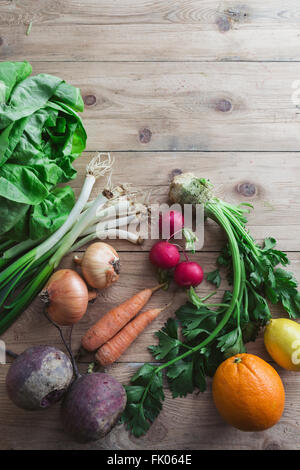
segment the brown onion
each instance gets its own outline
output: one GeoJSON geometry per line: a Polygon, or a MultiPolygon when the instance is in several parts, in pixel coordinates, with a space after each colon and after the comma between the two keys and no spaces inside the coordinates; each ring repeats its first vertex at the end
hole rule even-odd
{"type": "Polygon", "coordinates": [[[52,321],[62,326],[75,324],[80,320],[87,310],[88,302],[91,298],[86,284],[76,271],[69,269],[62,269],[55,272],[50,278],[44,289],[40,294],[40,298],[47,304],[47,312],[52,321]]]}
{"type": "Polygon", "coordinates": [[[119,279],[120,262],[118,254],[114,248],[107,244],[102,242],[98,242],[89,246],[85,252],[83,258],[74,257],[74,261],[81,266],[83,275],[88,284],[94,288],[101,289],[108,287],[119,279]]]}

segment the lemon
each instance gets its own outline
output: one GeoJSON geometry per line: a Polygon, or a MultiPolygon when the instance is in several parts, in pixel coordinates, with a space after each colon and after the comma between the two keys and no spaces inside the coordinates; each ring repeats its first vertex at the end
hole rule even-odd
{"type": "Polygon", "coordinates": [[[275,361],[280,366],[287,370],[300,371],[300,324],[288,319],[280,318],[280,319],[272,319],[265,329],[264,338],[265,347],[270,355],[275,361]]]}

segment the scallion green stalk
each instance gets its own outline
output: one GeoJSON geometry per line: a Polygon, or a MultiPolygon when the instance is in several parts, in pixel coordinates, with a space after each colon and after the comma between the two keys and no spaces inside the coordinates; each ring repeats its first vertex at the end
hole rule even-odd
{"type": "Polygon", "coordinates": [[[46,240],[36,247],[32,249],[3,270],[0,274],[0,308],[8,297],[21,282],[29,271],[35,264],[38,268],[40,260],[47,261],[42,267],[41,271],[35,269],[33,280],[28,283],[25,290],[17,297],[8,313],[0,319],[0,334],[2,334],[38,293],[57,266],[62,257],[70,248],[80,234],[88,225],[97,212],[100,203],[103,205],[108,199],[102,195],[99,196],[81,219],[80,223],[75,224],[87,202],[96,179],[104,174],[111,169],[111,159],[109,153],[104,161],[101,154],[95,157],[87,166],[86,171],[86,176],[82,190],[79,197],[68,218],[62,226],[52,235],[46,240]]]}

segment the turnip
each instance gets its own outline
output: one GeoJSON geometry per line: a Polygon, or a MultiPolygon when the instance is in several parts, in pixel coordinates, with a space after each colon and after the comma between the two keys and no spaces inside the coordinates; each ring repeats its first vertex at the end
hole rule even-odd
{"type": "Polygon", "coordinates": [[[175,267],[178,263],[180,259],[180,254],[178,248],[174,245],[166,241],[159,241],[153,245],[150,251],[149,258],[151,263],[159,268],[164,269],[170,269],[175,267]]]}
{"type": "Polygon", "coordinates": [[[7,374],[6,381],[7,393],[14,404],[21,408],[31,410],[39,410],[49,407],[61,399],[69,386],[73,376],[73,370],[71,362],[67,356],[61,351],[54,347],[42,345],[29,348],[17,357],[12,364],[7,374]]]}
{"type": "Polygon", "coordinates": [[[176,266],[174,273],[174,280],[179,286],[188,288],[191,287],[195,287],[201,283],[203,279],[203,271],[201,267],[198,263],[189,261],[183,261],[176,266]]]}
{"type": "Polygon", "coordinates": [[[160,232],[164,237],[166,236],[173,237],[175,233],[180,231],[183,228],[184,224],[184,218],[181,212],[171,210],[160,214],[159,221],[159,226],[160,232]]]}
{"type": "Polygon", "coordinates": [[[113,427],[117,422],[126,405],[126,393],[124,388],[116,379],[105,373],[92,373],[78,377],[73,383],[68,392],[65,396],[61,408],[61,417],[65,429],[77,442],[86,442],[98,440],[106,435],[113,427]]]}

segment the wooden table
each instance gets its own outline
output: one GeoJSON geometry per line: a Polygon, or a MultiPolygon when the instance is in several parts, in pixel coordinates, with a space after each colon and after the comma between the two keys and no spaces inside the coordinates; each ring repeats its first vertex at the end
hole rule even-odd
{"type": "MultiPolygon", "coordinates": [[[[80,87],[86,104],[83,119],[88,135],[87,150],[77,162],[78,176],[73,185],[77,193],[83,181],[84,167],[95,151],[110,151],[115,158],[114,182],[131,182],[137,188],[149,189],[157,200],[166,200],[169,181],[176,172],[192,170],[215,184],[218,193],[229,201],[254,203],[255,209],[249,218],[249,229],[260,242],[266,236],[275,236],[279,248],[287,251],[292,262],[291,268],[300,281],[300,242],[299,231],[300,209],[300,162],[298,153],[300,144],[299,90],[300,86],[300,9],[298,0],[248,0],[240,1],[200,0],[25,0],[1,0],[0,5],[0,60],[29,60],[35,73],[44,72],[57,75],[80,87]],[[26,35],[27,26],[32,22],[31,33],[26,35]]],[[[120,424],[104,440],[88,445],[78,445],[64,434],[59,418],[59,405],[44,412],[23,412],[9,402],[3,386],[8,365],[1,366],[0,411],[1,449],[300,449],[300,374],[280,371],[286,390],[286,408],[280,423],[270,430],[260,433],[244,433],[225,425],[212,404],[210,384],[206,393],[173,400],[167,392],[163,411],[146,436],[139,439],[132,438],[120,424]]],[[[148,262],[149,241],[140,248],[116,241],[122,264],[122,272],[118,284],[100,293],[96,302],[74,331],[74,348],[78,347],[82,335],[92,322],[111,307],[140,289],[154,284],[155,276],[148,262]]],[[[56,331],[41,317],[41,305],[36,301],[3,337],[10,348],[19,353],[30,346],[42,343],[62,347],[56,331]]],[[[109,371],[125,383],[142,362],[153,360],[146,348],[155,341],[153,334],[184,299],[184,295],[178,295],[172,307],[157,319],[109,371]]],[[[212,270],[218,252],[224,241],[222,233],[211,223],[207,228],[204,250],[195,256],[206,270],[212,270]]],[[[248,350],[270,361],[260,337],[248,350]]],[[[173,294],[162,292],[155,295],[149,305],[158,306],[169,301],[173,294]]],[[[204,282],[198,291],[205,293],[212,288],[204,282]]],[[[73,262],[69,256],[61,265],[71,267],[73,262]]],[[[88,359],[79,366],[86,371],[88,359]]],[[[94,194],[102,187],[98,182],[94,194]]],[[[282,314],[278,308],[273,313],[282,314]]]]}

